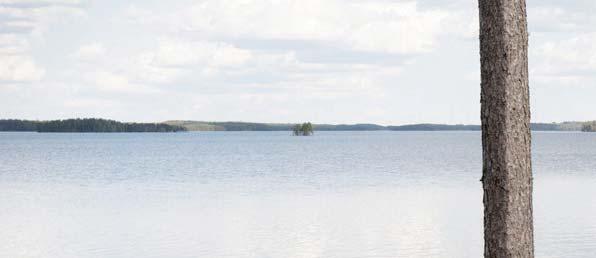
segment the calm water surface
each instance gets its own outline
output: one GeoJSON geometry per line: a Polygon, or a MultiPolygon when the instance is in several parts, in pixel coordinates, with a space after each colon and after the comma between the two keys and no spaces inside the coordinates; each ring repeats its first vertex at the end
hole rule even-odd
{"type": "MultiPolygon", "coordinates": [[[[374,257],[482,257],[482,239],[481,145],[479,132],[321,132],[313,137],[292,137],[286,132],[206,132],[166,134],[68,134],[0,133],[0,257],[98,258],[161,257],[323,257],[327,258],[374,257]]],[[[535,175],[535,232],[537,257],[596,257],[596,141],[596,134],[580,133],[534,133],[533,160],[535,175]]]]}

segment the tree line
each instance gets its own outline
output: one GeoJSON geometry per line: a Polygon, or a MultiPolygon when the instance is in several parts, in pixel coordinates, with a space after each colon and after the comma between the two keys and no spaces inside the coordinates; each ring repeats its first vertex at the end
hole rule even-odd
{"type": "Polygon", "coordinates": [[[112,120],[92,118],[78,118],[74,119],[57,120],[45,121],[21,120],[14,119],[0,120],[0,131],[21,131],[44,132],[171,132],[186,131],[185,127],[158,123],[125,123],[112,120]]]}
{"type": "MultiPolygon", "coordinates": [[[[296,124],[255,123],[243,122],[211,122],[189,121],[168,121],[161,123],[124,123],[112,120],[92,118],[85,119],[69,119],[63,120],[41,121],[10,119],[0,120],[0,131],[69,132],[165,132],[188,131],[294,131],[296,124]]],[[[480,125],[458,125],[436,124],[415,124],[396,126],[385,126],[373,124],[311,124],[312,128],[318,131],[377,131],[381,130],[402,131],[481,131],[480,125]]],[[[573,131],[596,132],[596,121],[592,122],[535,123],[531,123],[530,128],[534,131],[573,131]]]]}

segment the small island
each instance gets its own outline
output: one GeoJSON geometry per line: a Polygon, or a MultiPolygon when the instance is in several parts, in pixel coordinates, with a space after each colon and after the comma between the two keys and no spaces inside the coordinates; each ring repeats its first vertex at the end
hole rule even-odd
{"type": "Polygon", "coordinates": [[[308,123],[298,124],[296,124],[293,128],[293,135],[296,136],[312,136],[314,133],[313,127],[311,123],[310,122],[306,122],[308,123]]]}

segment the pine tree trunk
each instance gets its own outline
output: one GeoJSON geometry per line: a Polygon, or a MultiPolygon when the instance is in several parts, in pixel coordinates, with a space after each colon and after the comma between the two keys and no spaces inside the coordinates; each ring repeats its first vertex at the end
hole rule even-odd
{"type": "Polygon", "coordinates": [[[481,77],[481,110],[483,157],[484,223],[485,257],[534,257],[533,238],[531,146],[528,71],[528,39],[525,0],[479,0],[480,29],[481,77]]]}

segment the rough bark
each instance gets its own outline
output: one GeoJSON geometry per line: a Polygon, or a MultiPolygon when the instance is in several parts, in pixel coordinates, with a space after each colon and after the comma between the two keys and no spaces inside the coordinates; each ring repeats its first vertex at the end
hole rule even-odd
{"type": "Polygon", "coordinates": [[[483,157],[483,174],[482,179],[484,194],[484,257],[534,257],[533,238],[532,193],[531,146],[528,71],[528,39],[525,0],[479,0],[480,29],[481,79],[481,110],[483,157]]]}

